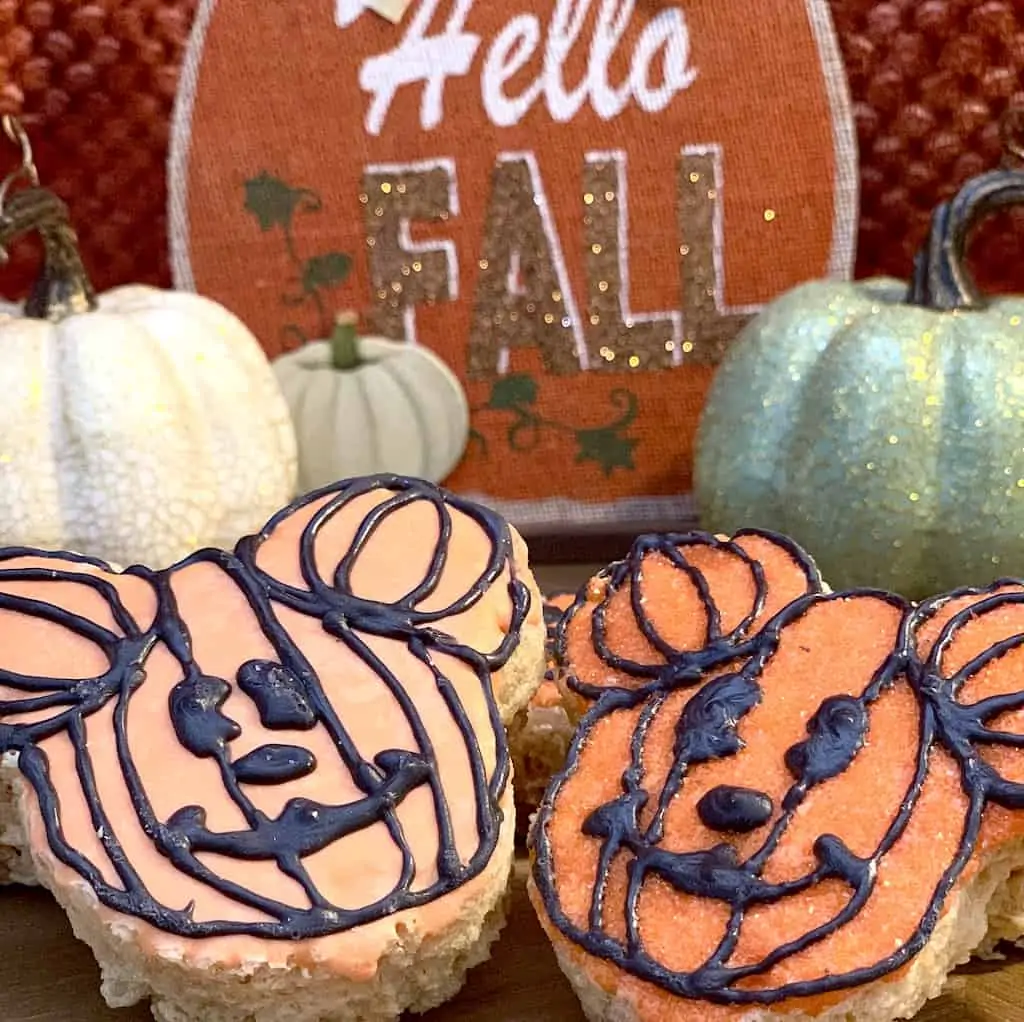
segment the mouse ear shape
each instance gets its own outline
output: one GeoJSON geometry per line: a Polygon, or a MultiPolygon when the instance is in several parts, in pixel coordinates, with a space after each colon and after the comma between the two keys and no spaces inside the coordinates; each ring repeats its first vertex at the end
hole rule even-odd
{"type": "Polygon", "coordinates": [[[313,493],[275,515],[259,535],[240,541],[235,553],[272,599],[314,616],[343,615],[356,629],[408,640],[414,635],[439,649],[459,654],[458,642],[471,634],[479,644],[482,628],[471,616],[492,586],[505,585],[509,598],[507,621],[492,620],[493,646],[469,651],[485,658],[492,669],[505,661],[515,647],[515,635],[528,611],[528,588],[513,576],[514,542],[509,526],[498,514],[423,480],[386,474],[344,481],[313,493]],[[410,534],[436,540],[410,545],[407,540],[410,534]]]}
{"type": "Polygon", "coordinates": [[[823,583],[812,559],[792,541],[772,533],[747,529],[729,540],[703,533],[648,535],[637,538],[627,558],[610,566],[585,585],[560,624],[558,652],[570,690],[592,700],[608,689],[641,690],[671,670],[680,684],[693,683],[705,672],[744,654],[750,640],[777,611],[802,595],[824,591],[823,583]]]}
{"type": "Polygon", "coordinates": [[[982,589],[962,589],[920,605],[912,623],[918,667],[916,685],[933,712],[937,737],[960,763],[965,789],[972,796],[984,798],[1012,809],[1024,809],[1024,582],[1004,579],[982,589]]]}
{"type": "Polygon", "coordinates": [[[143,633],[154,615],[156,602],[154,590],[141,576],[117,575],[104,563],[70,554],[55,554],[25,549],[0,549],[0,692],[0,751],[17,750],[63,730],[74,717],[80,718],[96,711],[118,693],[130,644],[141,645],[143,633]]]}

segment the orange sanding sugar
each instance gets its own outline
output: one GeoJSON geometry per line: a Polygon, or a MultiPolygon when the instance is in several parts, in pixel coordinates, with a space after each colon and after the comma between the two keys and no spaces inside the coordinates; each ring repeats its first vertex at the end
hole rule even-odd
{"type": "MultiPolygon", "coordinates": [[[[922,705],[906,674],[897,673],[868,705],[869,722],[862,745],[842,772],[810,788],[769,854],[760,875],[768,883],[794,882],[814,872],[820,860],[815,844],[830,834],[852,855],[876,862],[875,882],[859,910],[848,921],[761,973],[735,984],[737,990],[772,989],[877,965],[912,940],[961,844],[969,806],[958,763],[939,743],[929,748],[925,781],[915,796],[913,788],[921,750],[922,705]],[[903,805],[912,806],[903,830],[887,850],[882,846],[903,805]]],[[[796,777],[786,763],[786,751],[807,738],[810,720],[829,697],[861,697],[894,657],[907,609],[897,601],[864,594],[814,600],[781,629],[779,641],[756,676],[762,697],[736,724],[741,746],[734,754],[688,765],[677,793],[668,800],[659,850],[680,855],[731,845],[739,862],[757,853],[771,832],[796,777]],[[697,807],[708,791],[723,785],[754,789],[772,797],[773,814],[765,825],[743,835],[708,829],[697,807]]],[[[583,834],[584,820],[623,794],[622,777],[636,751],[632,740],[645,706],[654,712],[641,744],[642,787],[649,797],[639,816],[642,828],[650,824],[678,751],[680,719],[699,687],[682,687],[630,709],[608,710],[585,739],[572,773],[556,797],[548,831],[558,902],[573,924],[587,930],[603,840],[583,834]]],[[[669,882],[649,872],[637,901],[637,930],[645,954],[669,970],[685,974],[704,965],[724,938],[731,913],[728,903],[675,889],[669,882]]],[[[841,879],[831,879],[745,911],[738,942],[726,961],[730,968],[756,964],[784,944],[805,937],[847,908],[855,890],[841,879]]],[[[605,990],[632,1003],[641,1020],[718,1022],[741,1017],[750,1006],[720,1006],[678,997],[572,945],[541,913],[557,947],[605,990]]],[[[1024,631],[1024,603],[972,618],[945,651],[943,673],[952,673],[998,641],[1024,631]]],[[[627,887],[632,853],[624,846],[615,854],[603,885],[602,933],[619,941],[626,940],[627,887]]],[[[963,702],[1024,690],[1024,650],[1011,650],[968,681],[960,698],[963,702]]],[[[698,555],[716,601],[732,613],[751,598],[747,580],[716,551],[698,555]]],[[[666,558],[644,579],[645,613],[668,622],[686,590],[666,558]]],[[[952,601],[921,626],[917,647],[924,655],[953,614],[984,596],[952,601]]],[[[849,996],[844,990],[786,1001],[786,1009],[815,1014],[849,996]]],[[[1007,836],[1011,813],[989,812],[981,841],[986,848],[1007,836]]],[[[785,557],[765,569],[773,584],[789,570],[788,588],[806,589],[807,578],[785,557]]],[[[1024,767],[1012,772],[1013,749],[987,748],[983,755],[1005,776],[1024,779],[1024,767]]],[[[571,636],[570,657],[586,664],[589,627],[571,636]]],[[[635,620],[629,604],[609,606],[609,615],[622,616],[620,638],[635,620]]],[[[1003,713],[999,725],[1018,733],[1024,731],[1024,712],[1003,713]]],[[[700,681],[743,668],[743,658],[710,673],[700,681]]],[[[678,624],[673,637],[693,643],[697,626],[690,622],[691,634],[678,624]]],[[[968,869],[944,907],[946,911],[976,867],[968,869]]],[[[751,554],[771,559],[777,549],[752,546],[751,554]]],[[[905,965],[882,976],[886,983],[902,977],[905,965]]],[[[763,619],[779,609],[768,605],[763,619]]]]}

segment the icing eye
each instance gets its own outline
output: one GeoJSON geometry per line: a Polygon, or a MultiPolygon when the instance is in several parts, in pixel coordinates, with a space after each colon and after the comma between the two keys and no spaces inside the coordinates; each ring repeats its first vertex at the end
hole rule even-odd
{"type": "Polygon", "coordinates": [[[283,730],[287,729],[308,730],[315,726],[317,717],[309,702],[302,682],[291,670],[276,662],[267,660],[250,660],[243,664],[236,673],[239,687],[256,705],[263,726],[269,730],[283,730]]]}
{"type": "Polygon", "coordinates": [[[233,769],[237,780],[242,783],[265,785],[282,783],[306,776],[316,768],[316,760],[312,753],[303,748],[290,745],[268,744],[255,749],[233,763],[233,769]]]}
{"type": "Polygon", "coordinates": [[[722,676],[711,681],[694,695],[687,704],[678,724],[677,754],[688,763],[693,764],[721,758],[735,754],[743,747],[736,730],[738,722],[760,701],[761,693],[756,683],[744,675],[738,673],[722,676]]]}
{"type": "Polygon", "coordinates": [[[721,785],[707,792],[698,803],[697,810],[701,820],[709,829],[722,832],[746,833],[761,827],[770,820],[773,810],[773,802],[767,794],[753,789],[721,785]]]}
{"type": "Polygon", "coordinates": [[[868,717],[866,709],[859,700],[846,696],[835,696],[825,700],[807,725],[808,739],[789,748],[785,755],[785,764],[795,778],[810,787],[836,776],[846,770],[863,744],[868,728],[868,717]]]}
{"type": "Polygon", "coordinates": [[[180,682],[172,689],[169,697],[169,713],[180,744],[197,757],[215,756],[226,744],[241,735],[241,729],[237,723],[223,714],[220,709],[230,694],[230,686],[222,679],[204,675],[195,675],[180,682]]]}

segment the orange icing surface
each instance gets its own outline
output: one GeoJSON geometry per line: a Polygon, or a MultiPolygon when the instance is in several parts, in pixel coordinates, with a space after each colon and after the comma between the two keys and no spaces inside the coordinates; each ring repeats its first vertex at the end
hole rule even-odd
{"type": "MultiPolygon", "coordinates": [[[[304,732],[266,731],[254,704],[233,683],[240,664],[252,658],[277,659],[241,592],[212,564],[198,563],[175,569],[171,585],[203,671],[233,684],[223,712],[243,728],[231,749],[235,758],[265,743],[291,743],[311,750],[318,766],[308,777],[275,786],[246,785],[246,793],[261,810],[276,817],[289,798],[304,797],[332,806],[362,797],[323,726],[304,732]]],[[[396,933],[409,928],[428,935],[456,922],[463,904],[489,885],[486,873],[430,903],[339,934],[295,942],[244,937],[181,938],[99,905],[109,925],[132,931],[146,951],[233,966],[248,962],[302,965],[326,962],[343,974],[367,979],[396,933]]],[[[168,712],[168,693],[181,679],[181,668],[167,650],[159,646],[148,659],[146,680],[129,702],[128,737],[131,753],[157,817],[163,820],[185,805],[203,805],[210,830],[227,831],[246,827],[212,759],[195,757],[178,743],[168,712]]],[[[113,704],[87,718],[88,745],[102,801],[126,854],[151,892],[168,907],[181,908],[193,901],[197,920],[251,920],[262,916],[174,868],[142,832],[114,749],[113,704]]],[[[322,686],[364,757],[371,758],[381,749],[417,748],[398,703],[371,669],[323,628],[320,621],[275,605],[275,612],[319,675],[322,686]]],[[[401,641],[364,637],[413,697],[433,742],[461,857],[466,862],[479,844],[473,788],[465,742],[429,671],[401,641]]],[[[437,512],[420,500],[392,513],[358,558],[352,574],[352,591],[366,598],[394,602],[422,581],[439,533],[437,512]]],[[[303,860],[320,892],[340,907],[358,908],[392,891],[399,878],[402,858],[383,823],[356,832],[303,860]]],[[[5,669],[57,678],[93,676],[108,668],[98,648],[59,626],[12,612],[0,612],[0,645],[5,669]]],[[[65,836],[115,884],[118,879],[93,828],[75,768],[73,747],[65,734],[39,742],[49,758],[65,836]]],[[[475,584],[490,555],[490,540],[476,523],[452,508],[453,534],[440,584],[420,609],[445,609],[475,584]]],[[[437,627],[479,651],[496,650],[510,627],[509,571],[467,611],[439,621],[437,627]]],[[[417,862],[414,891],[436,881],[437,826],[432,794],[422,785],[396,811],[417,862]]],[[[304,890],[271,862],[247,862],[204,853],[203,862],[223,877],[291,905],[308,906],[304,890]]],[[[286,518],[259,550],[258,566],[275,578],[304,589],[298,562],[298,538],[321,501],[286,518]]],[[[318,572],[328,580],[366,513],[390,494],[377,491],[353,500],[319,532],[316,547],[318,572]]],[[[456,689],[475,728],[488,772],[494,768],[496,754],[485,695],[470,666],[440,654],[435,660],[456,689]]],[[[0,591],[28,595],[81,614],[117,631],[104,602],[84,587],[68,583],[9,583],[0,578],[0,591]]],[[[84,881],[50,852],[33,790],[25,784],[21,807],[27,817],[30,852],[48,886],[83,887],[84,881]]],[[[153,618],[156,600],[147,582],[128,576],[107,575],[143,627],[153,618]]],[[[77,563],[20,559],[4,563],[10,569],[33,563],[79,572],[103,573],[77,563]]],[[[535,591],[520,544],[518,575],[535,591]]],[[[535,598],[527,626],[539,628],[541,608],[535,598]]],[[[510,788],[502,801],[506,815],[512,809],[510,788]]],[[[0,687],[0,699],[18,695],[0,687]]]]}
{"type": "MultiPolygon", "coordinates": [[[[783,759],[786,750],[806,736],[806,723],[827,696],[862,693],[897,642],[901,610],[877,597],[857,596],[817,604],[782,631],[780,645],[759,677],[763,700],[738,723],[744,747],[736,755],[691,766],[667,813],[661,849],[679,853],[701,851],[729,842],[742,860],[762,845],[794,780],[783,759]],[[771,822],[747,835],[725,834],[706,829],[696,810],[701,797],[717,785],[744,786],[768,793],[776,809],[771,822]]],[[[934,745],[924,786],[905,833],[880,860],[877,884],[864,907],[849,923],[759,976],[739,983],[741,989],[771,988],[873,965],[910,939],[959,846],[968,806],[958,764],[940,745],[934,745]]],[[[820,835],[835,834],[857,855],[872,855],[910,788],[919,750],[920,702],[902,678],[871,705],[867,740],[846,771],[811,790],[767,863],[763,878],[775,883],[804,876],[816,867],[813,844],[820,835]]],[[[595,809],[619,797],[641,706],[611,711],[595,724],[571,773],[561,786],[546,828],[559,907],[573,924],[586,930],[602,841],[582,834],[583,822],[595,809]]],[[[651,874],[646,881],[638,905],[639,930],[646,953],[672,971],[692,971],[708,959],[724,936],[729,911],[725,903],[681,893],[651,874]]],[[[723,1006],[680,998],[585,952],[556,929],[531,882],[531,897],[543,925],[559,952],[605,990],[631,1003],[643,1022],[724,1022],[742,1017],[753,1005],[723,1006]]],[[[747,911],[739,942],[728,964],[741,967],[824,924],[847,904],[852,891],[838,880],[747,911]]],[[[706,620],[690,584],[664,560],[645,565],[645,610],[665,637],[683,649],[700,648],[706,620]]],[[[671,765],[678,720],[695,689],[672,690],[654,716],[643,745],[644,790],[651,794],[640,821],[648,823],[671,765]]],[[[946,678],[1000,639],[1024,632],[1024,606],[1013,606],[979,617],[960,631],[942,661],[946,678]]],[[[750,580],[720,553],[715,564],[701,564],[727,628],[750,607],[750,580]]],[[[960,702],[1024,691],[1024,650],[1018,648],[987,667],[962,689],[960,702]]],[[[620,655],[652,663],[657,656],[636,627],[627,594],[615,594],[608,612],[609,646],[620,655]]],[[[988,806],[974,857],[957,883],[961,886],[975,875],[986,854],[1024,833],[1024,813],[988,806]]],[[[590,684],[629,684],[602,665],[590,644],[590,611],[572,620],[568,668],[590,684]]],[[[604,932],[621,941],[625,936],[625,895],[629,851],[617,853],[605,892],[604,932]]],[[[806,580],[788,575],[770,543],[752,552],[764,562],[772,606],[803,591],[806,580]]],[[[990,746],[981,753],[1005,778],[1024,783],[1024,751],[990,746]]],[[[926,654],[948,618],[978,597],[951,602],[919,630],[919,649],[926,654]]],[[[850,995],[840,991],[823,996],[788,1000],[774,1010],[816,1014],[850,995]]],[[[991,727],[1024,734],[1024,711],[1013,711],[988,723],[991,727]]]]}

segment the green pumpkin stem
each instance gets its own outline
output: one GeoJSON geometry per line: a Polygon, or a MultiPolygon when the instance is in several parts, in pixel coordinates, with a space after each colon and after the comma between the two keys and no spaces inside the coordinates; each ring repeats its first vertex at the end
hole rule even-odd
{"type": "Polygon", "coordinates": [[[6,200],[0,220],[0,252],[5,252],[8,245],[18,238],[36,232],[42,239],[44,251],[43,267],[25,303],[24,315],[29,318],[58,322],[68,316],[93,310],[97,306],[95,292],[80,256],[76,234],[70,223],[67,205],[52,192],[40,187],[30,187],[18,191],[6,200]]]}
{"type": "Polygon", "coordinates": [[[942,311],[966,310],[984,308],[986,300],[969,273],[966,261],[967,249],[974,229],[990,214],[1002,208],[1024,204],[1024,172],[1017,170],[996,170],[971,179],[952,200],[941,204],[934,212],[926,244],[915,260],[914,277],[908,292],[907,301],[911,304],[942,311]]]}
{"type": "Polygon", "coordinates": [[[358,332],[357,328],[358,318],[354,313],[341,313],[336,316],[334,329],[330,341],[332,368],[339,371],[347,371],[357,368],[364,362],[359,349],[358,332]]]}

